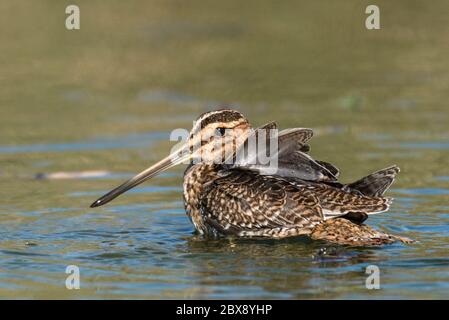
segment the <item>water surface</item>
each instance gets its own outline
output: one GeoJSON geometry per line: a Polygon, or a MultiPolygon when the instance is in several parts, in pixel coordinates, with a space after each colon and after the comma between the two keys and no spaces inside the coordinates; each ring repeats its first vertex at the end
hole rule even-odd
{"type": "Polygon", "coordinates": [[[81,31],[67,31],[64,27],[64,4],[47,0],[38,2],[1,1],[0,71],[0,298],[288,298],[384,299],[389,298],[449,298],[449,161],[449,73],[447,1],[380,1],[382,30],[368,32],[364,27],[366,1],[277,2],[261,1],[229,1],[211,4],[197,1],[78,1],[82,17],[81,31]],[[388,195],[397,199],[389,212],[369,218],[368,223],[378,229],[416,239],[415,245],[394,244],[380,248],[352,248],[299,239],[276,241],[232,240],[207,241],[193,234],[193,228],[184,212],[181,189],[183,168],[175,168],[101,208],[91,209],[87,206],[100,195],[166,154],[174,143],[168,140],[173,128],[188,128],[199,114],[219,104],[231,104],[246,114],[255,126],[274,120],[283,128],[296,126],[313,128],[312,156],[335,163],[342,170],[342,180],[348,182],[394,163],[401,167],[400,176],[388,195]],[[365,268],[376,264],[381,270],[381,290],[367,290],[365,268]],[[81,290],[66,290],[66,266],[77,265],[81,273],[81,290]],[[91,173],[77,177],[81,171],[91,173]]]}

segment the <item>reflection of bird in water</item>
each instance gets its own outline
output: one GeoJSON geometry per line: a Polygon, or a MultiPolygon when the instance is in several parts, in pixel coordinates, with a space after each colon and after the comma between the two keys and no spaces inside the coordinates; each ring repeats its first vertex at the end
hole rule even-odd
{"type": "Polygon", "coordinates": [[[410,242],[407,238],[387,234],[373,229],[362,223],[369,215],[387,211],[392,200],[382,196],[394,180],[399,168],[395,166],[379,171],[350,184],[342,184],[337,181],[339,170],[329,163],[314,160],[307,154],[310,148],[307,143],[313,134],[312,130],[298,128],[281,131],[276,137],[277,148],[273,155],[278,160],[275,167],[258,161],[259,151],[251,148],[250,140],[266,139],[267,145],[271,141],[265,133],[276,128],[276,123],[270,123],[254,131],[247,120],[239,111],[224,109],[205,113],[197,119],[186,144],[178,150],[108,193],[93,203],[92,207],[103,205],[119,195],[161,172],[186,160],[191,162],[184,174],[184,199],[186,211],[198,232],[207,237],[229,236],[246,237],[279,238],[303,236],[341,244],[358,245],[379,245],[397,241],[410,242]]]}
{"type": "Polygon", "coordinates": [[[188,264],[189,274],[195,282],[195,286],[205,291],[210,290],[203,296],[215,298],[214,293],[226,290],[223,286],[232,288],[248,286],[254,288],[250,296],[247,289],[240,292],[232,291],[236,298],[246,298],[250,297],[274,299],[283,298],[308,299],[312,298],[329,299],[341,297],[341,286],[343,282],[348,289],[360,290],[360,271],[364,269],[367,264],[372,264],[375,259],[377,264],[381,264],[388,257],[378,254],[378,249],[364,247],[356,248],[322,243],[318,241],[310,241],[305,237],[287,238],[279,240],[275,239],[251,239],[231,238],[205,241],[198,235],[189,238],[177,247],[176,253],[189,254],[188,264]],[[339,269],[344,271],[336,274],[339,269]]]}

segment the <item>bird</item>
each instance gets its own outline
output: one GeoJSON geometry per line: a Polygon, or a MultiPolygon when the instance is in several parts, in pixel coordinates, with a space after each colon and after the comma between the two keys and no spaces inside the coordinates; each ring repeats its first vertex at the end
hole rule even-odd
{"type": "Polygon", "coordinates": [[[241,112],[228,107],[204,113],[197,118],[184,144],[174,152],[109,192],[91,204],[91,208],[104,205],[128,190],[178,164],[187,163],[183,181],[183,194],[185,210],[197,233],[207,239],[227,237],[266,239],[282,239],[292,237],[306,237],[339,245],[360,246],[376,246],[397,242],[410,243],[414,240],[376,230],[364,223],[370,215],[388,211],[393,199],[383,196],[400,171],[396,165],[375,172],[352,183],[346,184],[339,182],[339,169],[331,163],[312,159],[309,142],[313,135],[313,130],[306,128],[294,128],[278,131],[276,122],[272,122],[255,129],[241,112]],[[276,146],[267,161],[259,161],[260,156],[272,144],[276,146]],[[252,141],[262,141],[261,148],[254,148],[252,141]]]}

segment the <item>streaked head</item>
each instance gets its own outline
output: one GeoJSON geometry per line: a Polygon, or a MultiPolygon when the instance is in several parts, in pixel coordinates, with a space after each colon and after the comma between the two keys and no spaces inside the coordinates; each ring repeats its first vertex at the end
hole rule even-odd
{"type": "Polygon", "coordinates": [[[201,115],[195,122],[188,139],[188,153],[191,155],[189,160],[195,163],[224,163],[226,159],[235,154],[237,148],[245,141],[249,134],[250,130],[250,126],[247,120],[240,112],[230,109],[224,109],[216,111],[208,112],[201,115]]]}
{"type": "Polygon", "coordinates": [[[213,111],[202,114],[195,122],[186,143],[177,150],[168,156],[111,191],[92,203],[91,207],[95,207],[103,205],[109,202],[121,194],[143,182],[176,165],[187,161],[197,163],[223,163],[236,152],[239,146],[243,144],[250,134],[250,124],[240,112],[230,109],[220,109],[222,110],[213,111]]]}

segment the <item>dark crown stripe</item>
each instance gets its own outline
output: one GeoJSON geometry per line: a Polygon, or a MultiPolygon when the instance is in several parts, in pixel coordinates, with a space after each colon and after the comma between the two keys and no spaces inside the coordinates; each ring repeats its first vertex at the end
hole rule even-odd
{"type": "Polygon", "coordinates": [[[243,115],[239,112],[232,110],[223,110],[216,113],[213,113],[209,116],[205,118],[201,121],[201,127],[203,128],[212,123],[222,122],[229,122],[236,121],[240,119],[243,119],[243,115]]]}

